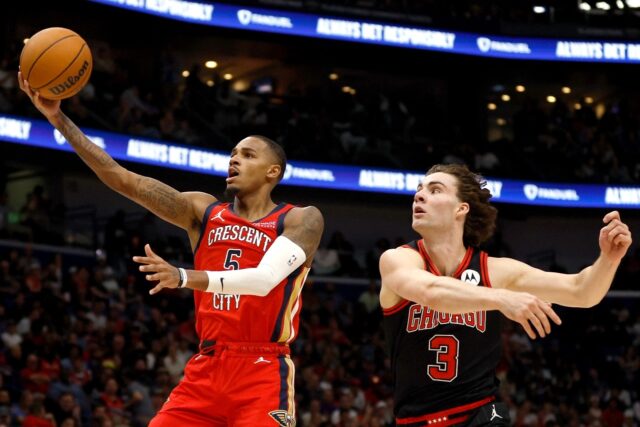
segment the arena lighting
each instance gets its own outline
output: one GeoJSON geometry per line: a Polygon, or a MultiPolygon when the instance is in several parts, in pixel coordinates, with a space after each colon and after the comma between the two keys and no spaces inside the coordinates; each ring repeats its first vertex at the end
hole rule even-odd
{"type": "Polygon", "coordinates": [[[631,8],[640,8],[640,0],[626,0],[626,5],[631,8]]]}
{"type": "Polygon", "coordinates": [[[563,86],[565,87],[562,87],[561,92],[562,90],[562,93],[566,94],[570,94],[571,92],[571,88],[567,86],[563,86]]]}
{"type": "Polygon", "coordinates": [[[213,87],[215,83],[214,82],[213,80],[207,80],[206,85],[209,87],[213,87]]]}
{"type": "Polygon", "coordinates": [[[550,103],[555,103],[556,101],[556,97],[552,95],[550,95],[546,97],[547,102],[550,103]]]}
{"type": "Polygon", "coordinates": [[[213,69],[217,67],[218,65],[217,61],[209,60],[205,62],[205,67],[211,69],[213,69]]]}
{"type": "Polygon", "coordinates": [[[574,109],[576,110],[580,110],[582,107],[583,106],[579,103],[575,103],[574,105],[574,109]]]}
{"type": "Polygon", "coordinates": [[[506,121],[504,118],[498,118],[496,121],[496,122],[499,126],[503,126],[506,125],[507,122],[506,121]]]}
{"type": "Polygon", "coordinates": [[[624,9],[625,7],[625,5],[623,1],[621,0],[616,0],[616,4],[619,9],[624,9]]]}
{"type": "Polygon", "coordinates": [[[502,101],[507,102],[511,100],[510,95],[506,94],[503,94],[501,97],[502,101]]]}
{"type": "Polygon", "coordinates": [[[332,80],[337,80],[339,77],[340,76],[336,73],[333,73],[329,74],[329,79],[332,80]]]}
{"type": "Polygon", "coordinates": [[[588,96],[584,98],[585,103],[588,104],[592,104],[594,101],[592,97],[588,96]]]}
{"type": "Polygon", "coordinates": [[[521,85],[517,85],[515,88],[515,90],[520,93],[526,92],[524,91],[526,90],[525,86],[521,85]]]}
{"type": "Polygon", "coordinates": [[[585,2],[581,2],[579,6],[579,9],[583,11],[590,11],[592,8],[590,4],[585,2]]]}
{"type": "Polygon", "coordinates": [[[190,73],[188,70],[183,70],[181,74],[182,76],[182,77],[186,78],[189,77],[190,73]]]}
{"type": "Polygon", "coordinates": [[[533,6],[533,9],[534,13],[538,14],[542,14],[546,12],[546,8],[543,6],[535,5],[537,6],[533,6]]]}
{"type": "Polygon", "coordinates": [[[223,75],[223,78],[226,80],[231,80],[233,79],[233,75],[229,73],[227,73],[223,75]]]}
{"type": "Polygon", "coordinates": [[[24,40],[23,38],[23,44],[26,44],[29,40],[29,38],[25,38],[24,40]]]}
{"type": "Polygon", "coordinates": [[[487,106],[488,110],[492,110],[492,111],[497,109],[497,105],[494,103],[488,103],[487,106]]]}
{"type": "Polygon", "coordinates": [[[609,10],[611,9],[611,5],[609,3],[602,1],[596,3],[596,8],[603,10],[609,10]]]}

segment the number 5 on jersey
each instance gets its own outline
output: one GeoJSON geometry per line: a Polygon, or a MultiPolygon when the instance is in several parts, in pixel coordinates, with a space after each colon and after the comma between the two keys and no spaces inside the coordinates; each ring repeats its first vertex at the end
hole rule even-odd
{"type": "Polygon", "coordinates": [[[428,375],[433,381],[451,382],[457,377],[458,369],[459,341],[454,335],[434,335],[429,341],[429,351],[436,351],[436,364],[428,365],[428,375]]]}
{"type": "Polygon", "coordinates": [[[225,270],[239,270],[239,264],[238,260],[242,255],[242,249],[228,249],[225,259],[224,266],[225,270]]]}

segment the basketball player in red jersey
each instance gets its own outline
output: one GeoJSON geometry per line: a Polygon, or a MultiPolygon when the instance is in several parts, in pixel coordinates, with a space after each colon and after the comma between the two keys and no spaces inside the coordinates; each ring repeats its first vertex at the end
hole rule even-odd
{"type": "Polygon", "coordinates": [[[572,307],[590,307],[600,302],[610,288],[615,272],[632,241],[630,232],[616,211],[607,213],[599,237],[600,255],[594,263],[577,274],[562,274],[542,271],[510,258],[493,258],[475,248],[493,235],[497,210],[489,204],[490,193],[482,179],[461,165],[436,165],[429,170],[414,196],[412,226],[422,239],[385,252],[379,261],[382,283],[380,298],[384,313],[383,325],[391,358],[395,384],[396,424],[403,427],[432,426],[510,426],[507,407],[496,400],[497,386],[495,371],[501,357],[500,314],[521,324],[531,339],[550,333],[551,321],[560,325],[560,320],[549,303],[572,307]]]}
{"type": "MultiPolygon", "coordinates": [[[[187,363],[184,377],[151,423],[152,427],[190,426],[194,427],[227,426],[242,427],[265,426],[291,426],[295,424],[294,395],[294,367],[289,355],[289,344],[297,334],[301,290],[323,231],[323,217],[316,207],[295,207],[289,204],[274,204],[270,192],[283,177],[287,158],[279,145],[265,137],[251,136],[240,141],[231,153],[226,191],[234,198],[234,203],[222,203],[210,194],[195,192],[180,192],[162,182],[133,173],[116,163],[107,153],[91,142],[60,109],[60,102],[43,99],[29,88],[19,73],[20,87],[49,122],[60,131],[81,158],[106,185],[151,211],[163,219],[186,230],[195,254],[195,268],[209,273],[172,269],[181,279],[176,284],[194,289],[197,331],[201,340],[200,352],[187,363]]],[[[136,260],[145,264],[150,259],[162,263],[147,244],[146,256],[136,260]]],[[[153,271],[153,264],[141,266],[141,270],[153,271]]]]}

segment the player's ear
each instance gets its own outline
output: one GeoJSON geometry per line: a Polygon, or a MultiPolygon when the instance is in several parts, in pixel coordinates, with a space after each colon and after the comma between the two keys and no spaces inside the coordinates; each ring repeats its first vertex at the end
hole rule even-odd
{"type": "Polygon", "coordinates": [[[469,204],[465,202],[461,202],[458,207],[456,211],[456,214],[459,215],[465,215],[469,213],[470,208],[469,204]]]}
{"type": "Polygon", "coordinates": [[[267,177],[271,178],[272,179],[276,179],[280,176],[281,172],[282,169],[280,165],[276,164],[272,164],[267,171],[267,177]]]}

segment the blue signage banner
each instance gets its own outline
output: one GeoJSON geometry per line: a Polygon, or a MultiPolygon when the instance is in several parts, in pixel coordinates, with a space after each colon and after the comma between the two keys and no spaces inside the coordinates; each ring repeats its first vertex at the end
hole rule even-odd
{"type": "Polygon", "coordinates": [[[354,42],[446,52],[486,57],[533,60],[632,63],[640,63],[640,43],[617,41],[507,37],[448,31],[380,22],[262,8],[257,8],[224,4],[174,0],[90,0],[94,2],[187,22],[229,28],[354,42]]]}
{"type": "MultiPolygon", "coordinates": [[[[640,209],[640,187],[584,184],[549,183],[487,178],[487,185],[496,202],[532,205],[583,208],[629,208],[640,209]]],[[[152,140],[89,129],[84,129],[91,141],[105,150],[115,159],[223,177],[227,177],[230,154],[163,141],[152,140]]],[[[289,185],[328,189],[412,195],[424,176],[424,172],[417,172],[295,161],[289,161],[282,184],[289,185]]],[[[0,114],[0,141],[36,147],[66,151],[73,151],[63,136],[47,122],[0,114]]]]}

